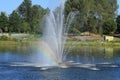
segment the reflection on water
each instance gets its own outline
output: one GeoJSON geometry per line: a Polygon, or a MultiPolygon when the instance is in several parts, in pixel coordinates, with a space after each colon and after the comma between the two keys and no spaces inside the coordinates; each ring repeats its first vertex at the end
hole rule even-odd
{"type": "Polygon", "coordinates": [[[12,64],[23,65],[27,63],[27,62],[36,62],[36,61],[40,62],[39,59],[40,57],[38,52],[36,48],[35,47],[19,45],[20,46],[12,45],[10,46],[0,46],[0,80],[120,80],[120,67],[111,67],[108,65],[115,64],[120,65],[120,48],[118,47],[113,47],[115,48],[109,47],[96,47],[90,46],[92,47],[84,46],[78,47],[70,51],[69,55],[66,58],[67,61],[69,61],[77,63],[85,63],[90,64],[88,63],[97,64],[98,68],[100,68],[100,70],[99,71],[82,68],[77,67],[65,68],[64,69],[55,67],[56,68],[50,68],[46,70],[41,70],[40,67],[29,66],[29,63],[28,66],[16,66],[12,64]],[[98,64],[101,63],[103,64],[103,65],[98,64]],[[107,64],[105,63],[110,63],[111,64],[107,64]],[[104,65],[104,63],[106,64],[106,65],[104,65]],[[17,63],[18,62],[20,63],[17,63]]]}
{"type": "Polygon", "coordinates": [[[72,50],[71,51],[67,57],[68,62],[70,60],[76,61],[74,62],[85,63],[94,63],[92,64],[101,63],[106,63],[104,62],[112,63],[116,63],[116,61],[120,63],[120,61],[117,59],[120,59],[120,47],[113,47],[115,48],[111,47],[104,47],[90,46],[92,47],[85,46],[81,46],[83,47],[76,48],[72,50]]]}
{"type": "Polygon", "coordinates": [[[20,45],[19,46],[15,45],[4,45],[0,46],[0,62],[20,62],[29,61],[29,58],[32,53],[34,53],[34,49],[33,48],[29,46],[30,47],[26,46],[20,45]]]}
{"type": "MultiPolygon", "coordinates": [[[[120,62],[120,47],[106,47],[90,46],[92,47],[86,46],[83,46],[75,48],[74,49],[70,51],[66,58],[67,61],[72,61],[82,63],[102,63],[106,62],[115,63],[119,64],[120,62]]],[[[26,45],[22,45],[16,46],[18,45],[5,45],[3,46],[4,45],[0,46],[0,62],[8,62],[6,61],[10,62],[8,61],[14,62],[18,62],[16,61],[21,62],[21,61],[24,62],[31,62],[29,61],[33,62],[37,60],[41,60],[39,59],[40,57],[40,55],[38,51],[37,52],[37,48],[30,46],[26,45]]]]}

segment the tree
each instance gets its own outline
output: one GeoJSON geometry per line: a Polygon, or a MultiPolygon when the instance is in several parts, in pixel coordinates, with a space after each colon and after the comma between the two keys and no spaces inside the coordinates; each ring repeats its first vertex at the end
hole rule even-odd
{"type": "Polygon", "coordinates": [[[109,18],[114,19],[116,16],[116,11],[118,7],[117,2],[117,0],[104,0],[98,1],[100,0],[95,0],[95,6],[94,10],[96,11],[97,21],[99,22],[98,25],[98,29],[99,31],[97,32],[102,33],[103,31],[102,27],[104,23],[105,22],[107,21],[105,20],[111,19],[109,18]]]}
{"type": "Polygon", "coordinates": [[[0,28],[4,33],[6,31],[7,32],[6,28],[8,27],[8,18],[6,14],[4,13],[6,12],[1,12],[0,17],[0,28]]]}
{"type": "MultiPolygon", "coordinates": [[[[117,0],[67,0],[65,6],[65,14],[67,15],[72,11],[76,11],[76,10],[80,12],[78,13],[80,13],[78,17],[77,16],[78,20],[76,20],[80,22],[78,22],[80,26],[81,24],[83,29],[85,29],[82,31],[88,31],[96,33],[96,29],[98,34],[99,33],[102,34],[103,28],[102,30],[103,23],[109,18],[113,18],[113,20],[116,16],[116,11],[118,7],[117,2],[117,0]],[[95,32],[92,30],[95,29],[95,32]]],[[[82,28],[77,28],[80,29],[82,28]]],[[[79,25],[78,27],[80,27],[79,25]]]]}
{"type": "Polygon", "coordinates": [[[67,0],[66,4],[65,5],[65,14],[67,15],[72,11],[79,11],[79,16],[78,14],[76,18],[75,16],[76,22],[76,24],[74,24],[77,28],[78,29],[83,32],[83,31],[87,31],[88,29],[87,30],[88,26],[86,25],[92,25],[88,22],[91,21],[88,19],[92,16],[90,15],[93,15],[92,11],[94,7],[93,8],[94,4],[93,6],[94,2],[94,0],[67,0]]]}
{"type": "Polygon", "coordinates": [[[44,27],[42,25],[43,16],[46,14],[47,10],[48,9],[44,9],[39,5],[33,5],[31,9],[31,25],[30,23],[31,27],[32,33],[41,33],[42,29],[40,28],[44,27]]]}
{"type": "Polygon", "coordinates": [[[25,22],[23,22],[20,27],[21,32],[24,33],[29,33],[30,27],[29,28],[29,23],[25,22]]]}
{"type": "Polygon", "coordinates": [[[18,13],[16,12],[18,11],[14,11],[10,14],[9,19],[9,29],[10,31],[8,32],[20,32],[20,28],[22,20],[21,19],[18,13]]]}
{"type": "Polygon", "coordinates": [[[116,32],[117,26],[116,22],[112,19],[108,19],[105,23],[104,21],[103,28],[103,33],[106,34],[114,34],[115,30],[116,32]]]}
{"type": "Polygon", "coordinates": [[[29,23],[30,23],[31,19],[31,9],[32,5],[31,0],[24,0],[18,8],[17,10],[20,15],[22,19],[29,23]]]}
{"type": "Polygon", "coordinates": [[[116,19],[117,27],[117,33],[120,33],[120,15],[118,15],[116,19]]]}
{"type": "Polygon", "coordinates": [[[37,5],[32,5],[31,0],[24,0],[20,6],[19,6],[17,10],[22,19],[23,23],[25,23],[29,24],[29,32],[32,33],[40,33],[41,31],[41,25],[43,16],[46,14],[46,9],[43,9],[41,6],[37,5]]]}

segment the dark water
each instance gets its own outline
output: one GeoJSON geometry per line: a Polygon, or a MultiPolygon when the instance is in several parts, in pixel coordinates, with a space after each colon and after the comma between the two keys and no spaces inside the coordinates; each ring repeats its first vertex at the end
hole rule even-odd
{"type": "Polygon", "coordinates": [[[66,61],[70,61],[75,63],[79,66],[80,63],[82,63],[82,65],[87,64],[91,64],[90,66],[84,67],[77,67],[61,68],[56,67],[47,69],[48,70],[41,70],[41,68],[39,67],[32,66],[28,64],[28,63],[32,63],[37,60],[39,60],[38,54],[38,53],[35,49],[37,48],[33,47],[35,48],[29,46],[29,48],[26,44],[26,46],[21,45],[19,46],[12,45],[14,46],[7,46],[3,45],[5,46],[0,46],[0,80],[120,80],[120,48],[116,47],[107,47],[105,48],[97,46],[93,47],[83,46],[79,48],[73,50],[68,53],[70,54],[66,57],[66,61]],[[25,65],[27,64],[29,65],[25,65]],[[93,65],[94,64],[96,65],[93,65]]]}

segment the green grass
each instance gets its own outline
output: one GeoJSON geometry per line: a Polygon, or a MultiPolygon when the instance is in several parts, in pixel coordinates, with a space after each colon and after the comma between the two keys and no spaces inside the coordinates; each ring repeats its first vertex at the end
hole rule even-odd
{"type": "MultiPolygon", "coordinates": [[[[120,46],[120,42],[102,42],[98,41],[100,42],[95,41],[91,42],[85,41],[84,42],[80,41],[76,42],[77,41],[68,41],[67,40],[66,45],[71,46],[71,45],[74,46],[74,45],[81,46],[120,46]]],[[[0,41],[0,45],[22,45],[20,44],[25,45],[34,45],[38,44],[38,41],[34,40],[26,40],[14,41],[10,41],[6,40],[8,41],[0,41]]]]}
{"type": "Polygon", "coordinates": [[[35,44],[35,42],[31,41],[0,41],[0,45],[28,45],[35,44]]]}
{"type": "Polygon", "coordinates": [[[120,46],[120,42],[105,42],[95,41],[91,42],[87,41],[82,42],[84,41],[77,41],[79,42],[73,41],[69,41],[65,44],[69,45],[70,44],[76,45],[87,46],[120,46]]]}
{"type": "Polygon", "coordinates": [[[15,41],[0,41],[0,45],[16,45],[21,44],[19,42],[15,41]]]}

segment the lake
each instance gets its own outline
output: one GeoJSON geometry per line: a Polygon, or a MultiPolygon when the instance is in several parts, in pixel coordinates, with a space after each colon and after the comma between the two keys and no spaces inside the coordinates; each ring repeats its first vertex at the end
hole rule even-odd
{"type": "Polygon", "coordinates": [[[120,80],[120,47],[109,47],[91,46],[81,46],[72,50],[70,50],[68,55],[66,57],[65,61],[73,63],[71,62],[74,62],[77,66],[76,68],[75,66],[66,68],[52,67],[46,70],[43,70],[39,67],[32,65],[33,64],[36,62],[40,63],[39,58],[40,58],[39,53],[36,49],[36,47],[25,45],[18,45],[20,46],[12,45],[1,45],[0,48],[0,80],[120,80]]]}

